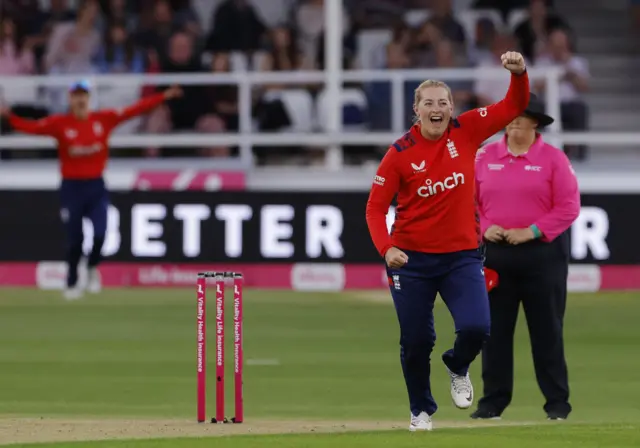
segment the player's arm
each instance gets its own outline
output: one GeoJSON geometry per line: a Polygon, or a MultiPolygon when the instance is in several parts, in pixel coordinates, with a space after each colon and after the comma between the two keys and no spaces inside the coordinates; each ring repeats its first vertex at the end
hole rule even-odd
{"type": "Polygon", "coordinates": [[[173,86],[163,92],[149,96],[123,109],[117,110],[112,110],[103,112],[110,124],[114,127],[125,121],[129,120],[137,116],[145,114],[153,110],[165,101],[180,97],[183,93],[181,88],[177,86],[173,86]]]}
{"type": "Polygon", "coordinates": [[[577,218],[580,212],[580,194],[577,179],[569,160],[563,152],[559,150],[554,155],[554,160],[551,185],[552,189],[553,207],[549,212],[532,224],[531,228],[536,236],[547,242],[553,241],[558,236],[568,229],[577,218]]]}
{"type": "Polygon", "coordinates": [[[529,81],[524,59],[520,53],[514,52],[506,52],[502,57],[503,66],[512,73],[508,90],[504,98],[500,101],[483,108],[475,109],[464,113],[458,119],[461,127],[473,141],[474,146],[478,146],[487,139],[503,129],[524,111],[528,105],[530,92],[529,81]]]}
{"type": "Polygon", "coordinates": [[[12,128],[20,132],[28,134],[47,136],[55,137],[59,131],[59,125],[58,125],[60,117],[55,115],[41,119],[35,120],[21,118],[7,109],[4,108],[0,110],[0,114],[7,118],[12,128]]]}
{"type": "Polygon", "coordinates": [[[374,244],[379,253],[383,257],[390,248],[393,247],[387,226],[386,217],[393,199],[399,191],[400,183],[400,178],[396,166],[397,150],[391,147],[383,158],[376,173],[366,206],[366,219],[369,231],[374,244]]]}

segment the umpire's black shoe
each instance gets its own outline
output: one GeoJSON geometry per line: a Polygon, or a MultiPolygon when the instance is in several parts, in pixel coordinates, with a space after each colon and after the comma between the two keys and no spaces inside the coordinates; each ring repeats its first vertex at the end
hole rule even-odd
{"type": "Polygon", "coordinates": [[[502,419],[501,418],[500,414],[493,411],[485,409],[478,409],[469,416],[473,419],[496,420],[502,419]]]}
{"type": "Polygon", "coordinates": [[[549,420],[553,420],[557,421],[566,420],[568,416],[568,414],[564,412],[552,411],[551,411],[547,413],[547,419],[549,420]]]}

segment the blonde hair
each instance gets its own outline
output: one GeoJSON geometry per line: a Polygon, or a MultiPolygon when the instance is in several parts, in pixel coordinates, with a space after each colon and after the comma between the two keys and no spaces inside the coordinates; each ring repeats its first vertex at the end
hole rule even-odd
{"type": "MultiPolygon", "coordinates": [[[[453,104],[452,92],[449,86],[445,82],[436,80],[425,80],[415,89],[414,94],[414,108],[417,107],[421,97],[421,91],[427,88],[442,88],[446,90],[448,97],[449,101],[453,104]]],[[[416,112],[416,116],[414,118],[414,123],[417,123],[419,121],[419,117],[416,112]]]]}
{"type": "Polygon", "coordinates": [[[452,93],[450,87],[444,82],[436,80],[425,80],[415,89],[414,94],[414,106],[417,106],[420,100],[421,91],[427,88],[444,88],[447,92],[449,101],[453,104],[452,93]]]}

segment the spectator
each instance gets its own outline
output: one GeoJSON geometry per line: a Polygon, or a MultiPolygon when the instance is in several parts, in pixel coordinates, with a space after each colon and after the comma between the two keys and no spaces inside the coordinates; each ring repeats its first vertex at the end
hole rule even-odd
{"type": "Polygon", "coordinates": [[[496,36],[497,32],[494,22],[490,19],[482,18],[476,24],[476,30],[475,43],[473,53],[471,56],[471,61],[474,65],[481,64],[487,60],[489,60],[493,57],[491,49],[491,45],[496,36]]]}
{"type": "MultiPolygon", "coordinates": [[[[342,47],[343,56],[342,59],[342,69],[352,69],[354,66],[357,47],[356,41],[357,39],[357,35],[352,28],[343,38],[342,47]]],[[[315,67],[319,70],[325,70],[325,35],[324,30],[319,36],[317,40],[317,51],[315,59],[316,60],[315,67]]]]}
{"type": "MultiPolygon", "coordinates": [[[[283,27],[278,27],[271,31],[271,40],[270,51],[266,54],[261,67],[262,71],[293,71],[308,68],[311,64],[304,59],[304,55],[298,47],[294,32],[290,29],[283,27]]],[[[260,131],[277,131],[290,125],[291,119],[282,101],[278,95],[270,95],[270,93],[279,91],[287,88],[286,84],[270,84],[264,86],[263,93],[255,106],[255,113],[260,131]]],[[[304,85],[298,85],[294,88],[304,88],[304,85]]]]}
{"type": "Polygon", "coordinates": [[[507,20],[506,19],[511,10],[526,8],[528,4],[528,0],[476,0],[473,4],[473,9],[493,9],[497,10],[502,13],[503,19],[507,20]]]}
{"type": "MultiPolygon", "coordinates": [[[[207,88],[207,96],[208,102],[211,106],[206,115],[202,118],[198,124],[199,129],[208,132],[219,132],[228,131],[237,132],[239,129],[239,119],[238,88],[236,84],[217,84],[207,88]]],[[[228,53],[216,53],[212,61],[211,71],[215,73],[229,73],[231,70],[230,57],[228,53]]],[[[214,146],[201,149],[201,154],[211,157],[226,157],[232,154],[231,148],[224,146],[214,146]]]]}
{"type": "MultiPolygon", "coordinates": [[[[375,81],[368,84],[365,90],[369,107],[369,121],[371,129],[376,130],[391,130],[391,117],[389,104],[391,104],[391,84],[387,81],[375,81]]],[[[411,59],[409,53],[409,47],[411,40],[411,34],[409,29],[405,26],[401,26],[394,29],[394,35],[392,41],[385,48],[384,66],[381,68],[392,69],[406,69],[411,67],[411,59]]],[[[413,113],[411,109],[412,102],[405,99],[404,103],[405,109],[405,117],[411,117],[413,113]]],[[[405,85],[405,97],[412,95],[413,84],[418,84],[406,82],[405,85]]],[[[406,123],[410,125],[411,118],[406,123]]]]}
{"type": "Polygon", "coordinates": [[[228,52],[235,51],[252,52],[257,50],[261,47],[262,41],[267,29],[248,0],[225,0],[215,11],[212,20],[212,30],[207,39],[206,49],[216,52],[219,51],[228,52]]]}
{"type": "Polygon", "coordinates": [[[546,39],[549,33],[558,28],[569,30],[568,24],[558,15],[549,13],[547,9],[546,0],[530,0],[529,7],[529,18],[520,23],[515,30],[515,35],[518,40],[520,48],[525,58],[533,64],[536,58],[544,49],[546,45],[546,39]]]}
{"type": "MultiPolygon", "coordinates": [[[[475,82],[474,91],[478,107],[482,107],[499,101],[503,99],[509,87],[509,77],[500,76],[496,78],[489,78],[479,79],[475,82]]],[[[494,38],[491,46],[492,52],[492,57],[481,62],[478,66],[480,68],[502,68],[501,55],[510,49],[514,48],[514,39],[511,35],[505,34],[497,34],[494,38]]]]}
{"type": "Polygon", "coordinates": [[[194,39],[199,40],[203,38],[203,31],[197,14],[191,4],[191,0],[173,0],[172,5],[175,12],[175,22],[177,27],[181,30],[190,33],[194,39]]]}
{"type": "Polygon", "coordinates": [[[464,50],[466,38],[464,30],[461,24],[455,19],[451,3],[451,0],[432,0],[431,4],[432,6],[431,10],[432,14],[430,20],[441,30],[443,37],[454,43],[458,47],[457,50],[464,50]]]}
{"type": "MultiPolygon", "coordinates": [[[[2,2],[0,9],[0,17],[12,17],[23,33],[27,35],[35,35],[41,32],[47,17],[47,15],[40,10],[39,0],[20,0],[22,1],[2,2]]],[[[71,15],[67,18],[72,21],[75,15],[71,12],[67,11],[71,15]]]]}
{"type": "MultiPolygon", "coordinates": [[[[201,100],[206,97],[206,89],[201,86],[185,86],[183,90],[183,97],[168,101],[166,106],[157,109],[151,114],[147,123],[146,130],[153,133],[189,131],[196,130],[210,132],[220,132],[223,127],[220,120],[216,120],[210,113],[211,106],[201,100]]],[[[193,73],[202,72],[202,67],[198,61],[198,57],[195,51],[193,38],[188,32],[178,32],[171,37],[166,59],[162,64],[162,73],[193,73]]],[[[171,152],[176,156],[195,155],[192,151],[183,149],[171,152]]],[[[147,151],[147,155],[154,156],[161,155],[155,147],[147,151]]],[[[160,91],[167,87],[159,86],[160,91]]]]}
{"type": "Polygon", "coordinates": [[[53,24],[66,22],[73,21],[77,18],[76,13],[69,3],[69,0],[50,0],[50,6],[47,18],[49,22],[53,22],[53,24]]]}
{"type": "MultiPolygon", "coordinates": [[[[457,52],[453,43],[447,40],[441,40],[436,47],[436,67],[444,69],[451,68],[460,68],[468,65],[468,61],[457,52]]],[[[453,101],[455,108],[455,115],[458,115],[468,109],[468,105],[471,99],[473,87],[473,81],[469,80],[454,80],[450,81],[445,81],[449,86],[452,92],[453,101]]]]}
{"type": "MultiPolygon", "coordinates": [[[[320,67],[324,65],[324,59],[320,52],[320,46],[324,44],[322,37],[325,23],[324,8],[324,0],[306,0],[297,10],[295,14],[295,26],[298,32],[299,41],[299,45],[306,59],[321,62],[320,67]]],[[[350,28],[350,18],[346,9],[343,9],[342,25],[343,31],[343,36],[347,35],[350,28]]]]}
{"type": "Polygon", "coordinates": [[[410,67],[411,60],[409,56],[409,51],[412,39],[412,35],[411,30],[405,24],[401,23],[396,25],[393,30],[392,40],[385,48],[384,60],[385,68],[396,69],[402,69],[410,67]]]}
{"type": "MultiPolygon", "coordinates": [[[[173,12],[168,0],[158,0],[153,6],[150,16],[149,22],[145,28],[138,36],[138,43],[143,49],[154,53],[161,62],[165,61],[167,56],[166,52],[170,45],[169,42],[174,32],[177,31],[173,18],[173,12]]],[[[144,14],[149,19],[148,12],[144,14]]]]}
{"type": "MultiPolygon", "coordinates": [[[[5,15],[0,20],[0,76],[17,76],[33,74],[35,69],[35,60],[33,51],[34,41],[33,37],[25,37],[14,21],[10,16],[5,15]]],[[[32,86],[14,86],[0,89],[0,106],[10,107],[13,112],[29,118],[36,119],[42,118],[47,114],[46,110],[36,106],[36,92],[32,86]]],[[[7,130],[11,131],[8,121],[5,117],[0,117],[0,130],[4,132],[7,130]]],[[[0,154],[0,159],[9,159],[14,154],[10,151],[2,150],[0,154]]]]}
{"type": "Polygon", "coordinates": [[[105,18],[107,19],[107,23],[122,23],[128,33],[134,32],[138,24],[137,16],[126,3],[126,0],[108,0],[107,3],[105,18]]]}
{"type": "Polygon", "coordinates": [[[306,69],[310,69],[312,65],[311,62],[305,59],[304,55],[297,45],[297,40],[294,32],[289,28],[282,26],[272,29],[271,34],[269,52],[264,56],[261,67],[261,71],[292,71],[306,69]]]}
{"type": "Polygon", "coordinates": [[[11,17],[5,16],[0,21],[0,75],[28,75],[33,74],[35,66],[33,50],[33,40],[19,35],[15,22],[11,17]]]}
{"type": "MultiPolygon", "coordinates": [[[[213,112],[222,119],[225,128],[230,131],[239,131],[239,125],[238,88],[237,84],[219,84],[211,86],[209,90],[213,105],[213,112]]],[[[217,73],[229,73],[231,70],[229,53],[217,53],[214,57],[212,63],[212,72],[217,73]]]]}
{"type": "Polygon", "coordinates": [[[443,37],[441,30],[437,25],[435,21],[427,20],[421,26],[418,31],[413,44],[409,47],[410,63],[411,67],[416,68],[427,68],[432,67],[436,64],[435,48],[443,37]]]}
{"type": "Polygon", "coordinates": [[[46,13],[40,10],[38,0],[27,0],[19,3],[17,2],[13,3],[14,6],[20,6],[17,10],[16,20],[24,31],[32,40],[36,67],[35,72],[42,73],[48,71],[44,65],[44,59],[47,45],[53,31],[57,24],[69,22],[73,22],[76,17],[75,11],[70,8],[67,0],[50,0],[50,8],[46,13]]]}
{"type": "Polygon", "coordinates": [[[54,29],[46,50],[45,61],[46,70],[50,73],[73,74],[83,74],[95,72],[92,61],[99,51],[101,43],[101,37],[95,26],[98,13],[98,2],[90,0],[84,3],[78,11],[78,17],[74,23],[59,23],[54,29]]]}
{"type": "MultiPolygon", "coordinates": [[[[25,39],[18,31],[15,23],[12,18],[8,16],[4,16],[0,21],[0,76],[12,76],[29,75],[33,74],[35,66],[34,55],[32,49],[33,43],[27,38],[25,39]]],[[[34,104],[35,92],[33,87],[20,87],[14,86],[9,89],[5,88],[0,90],[0,105],[9,106],[20,109],[20,114],[34,118],[34,114],[25,108],[33,109],[34,104]]],[[[3,117],[0,129],[7,129],[8,125],[7,121],[3,117]]],[[[4,151],[1,155],[5,156],[4,151]]]]}
{"type": "Polygon", "coordinates": [[[104,39],[104,44],[97,58],[97,66],[100,73],[143,73],[145,68],[143,56],[140,50],[136,48],[132,39],[127,30],[124,22],[112,22],[106,32],[104,39]]]}
{"type": "MultiPolygon", "coordinates": [[[[548,40],[547,53],[537,59],[535,68],[543,68],[553,66],[560,66],[566,71],[560,85],[561,119],[563,128],[569,131],[585,131],[588,127],[588,108],[581,94],[589,90],[589,80],[590,76],[588,63],[585,58],[573,54],[570,44],[570,40],[566,30],[556,29],[549,36],[548,40]]],[[[568,154],[573,156],[574,151],[578,160],[584,160],[587,154],[585,145],[572,146],[567,144],[564,149],[568,154]]],[[[535,87],[538,92],[544,91],[545,87],[544,81],[534,83],[535,87]]]]}

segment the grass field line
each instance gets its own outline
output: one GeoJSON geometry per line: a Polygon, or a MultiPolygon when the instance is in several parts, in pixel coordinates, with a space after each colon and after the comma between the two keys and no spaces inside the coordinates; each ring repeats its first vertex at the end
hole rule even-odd
{"type": "MultiPolygon", "coordinates": [[[[351,421],[305,420],[252,420],[239,424],[198,424],[192,420],[178,419],[126,419],[100,418],[86,419],[62,418],[0,418],[0,446],[18,443],[33,443],[87,441],[118,439],[142,439],[247,435],[325,433],[403,430],[408,429],[408,421],[379,421],[375,420],[351,421]]],[[[470,428],[504,426],[528,426],[542,424],[538,422],[491,421],[484,422],[472,421],[442,421],[434,420],[434,428],[470,428]]]]}

